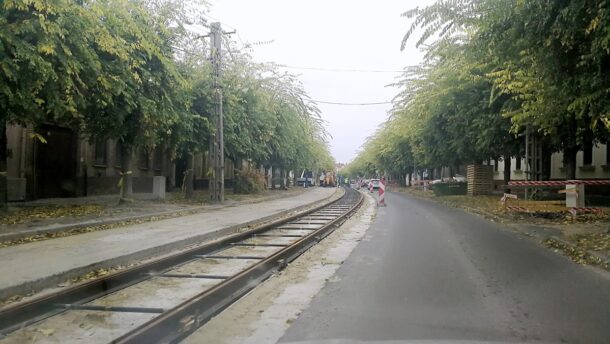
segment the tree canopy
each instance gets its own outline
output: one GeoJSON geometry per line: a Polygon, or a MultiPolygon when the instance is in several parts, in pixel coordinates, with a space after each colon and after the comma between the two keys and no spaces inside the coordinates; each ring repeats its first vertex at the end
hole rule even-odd
{"type": "Polygon", "coordinates": [[[373,170],[389,172],[397,162],[386,161],[383,154],[390,142],[402,142],[407,151],[399,153],[404,164],[426,167],[449,166],[503,157],[508,158],[522,154],[523,136],[526,129],[538,135],[553,152],[563,152],[567,178],[575,178],[576,151],[596,142],[607,142],[610,135],[610,105],[608,99],[610,88],[610,4],[604,1],[549,1],[442,0],[430,6],[412,9],[402,14],[412,22],[402,41],[403,46],[419,32],[416,44],[424,49],[426,57],[422,65],[408,68],[396,85],[401,89],[395,100],[391,119],[364,146],[354,164],[360,166],[369,164],[373,170]],[[390,128],[396,128],[398,134],[390,135],[390,128]]]}
{"type": "MultiPolygon", "coordinates": [[[[205,19],[207,3],[201,0],[178,1],[174,0],[6,0],[1,3],[0,29],[0,123],[26,125],[35,130],[38,125],[49,122],[74,128],[91,137],[119,141],[126,154],[138,147],[148,149],[162,145],[175,156],[207,150],[210,131],[209,119],[214,108],[209,47],[200,30],[208,25],[205,19]]],[[[275,66],[254,63],[245,48],[240,49],[226,35],[222,54],[224,60],[222,82],[225,119],[225,155],[232,159],[245,159],[257,164],[266,164],[290,168],[331,166],[333,162],[327,147],[327,136],[316,108],[295,76],[279,72],[275,66]]],[[[6,151],[6,141],[2,139],[1,150],[6,151]]],[[[127,161],[123,165],[123,173],[128,170],[127,161]]]]}

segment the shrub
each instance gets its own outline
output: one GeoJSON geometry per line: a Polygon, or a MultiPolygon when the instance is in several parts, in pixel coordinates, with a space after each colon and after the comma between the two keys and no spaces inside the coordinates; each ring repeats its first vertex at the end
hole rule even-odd
{"type": "Polygon", "coordinates": [[[265,178],[264,174],[258,171],[254,170],[249,170],[243,171],[235,170],[234,194],[246,194],[259,193],[265,190],[265,178]]]}

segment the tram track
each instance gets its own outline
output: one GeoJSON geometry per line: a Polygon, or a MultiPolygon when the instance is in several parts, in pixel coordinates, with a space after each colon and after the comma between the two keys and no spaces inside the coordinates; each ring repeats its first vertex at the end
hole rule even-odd
{"type": "Polygon", "coordinates": [[[344,196],[333,202],[260,228],[232,235],[212,243],[126,270],[0,311],[0,334],[5,337],[0,342],[19,342],[30,334],[51,328],[56,339],[68,335],[71,342],[160,343],[170,343],[179,341],[202,325],[208,320],[328,235],[359,207],[363,196],[355,190],[347,189],[344,196]]]}

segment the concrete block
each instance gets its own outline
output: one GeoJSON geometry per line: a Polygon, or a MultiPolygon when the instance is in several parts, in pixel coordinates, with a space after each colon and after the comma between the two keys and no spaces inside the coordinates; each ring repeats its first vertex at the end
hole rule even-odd
{"type": "Polygon", "coordinates": [[[153,179],[153,194],[154,198],[159,199],[165,199],[166,195],[166,187],[165,189],[166,183],[166,177],[164,176],[154,176],[153,179]]]}
{"type": "Polygon", "coordinates": [[[574,185],[566,185],[566,207],[570,208],[573,207],[585,207],[585,188],[584,184],[578,184],[574,185]]]}

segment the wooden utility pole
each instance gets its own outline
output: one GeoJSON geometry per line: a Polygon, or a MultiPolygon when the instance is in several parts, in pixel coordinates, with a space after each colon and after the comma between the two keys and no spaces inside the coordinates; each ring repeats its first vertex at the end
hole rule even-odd
{"type": "MultiPolygon", "coordinates": [[[[538,136],[537,133],[531,131],[529,125],[526,130],[526,145],[525,149],[526,171],[525,169],[526,176],[526,180],[531,181],[538,181],[542,180],[542,145],[538,136]]],[[[525,189],[525,197],[527,200],[529,194],[531,190],[525,189]]]]}
{"type": "Polygon", "coordinates": [[[212,203],[224,202],[224,150],[223,121],[222,92],[220,83],[221,73],[221,56],[222,31],[220,23],[216,22],[211,24],[211,30],[210,34],[211,40],[211,57],[213,68],[213,83],[215,103],[215,110],[212,119],[212,129],[210,134],[209,151],[208,161],[211,163],[212,173],[209,180],[210,199],[212,203]]]}

